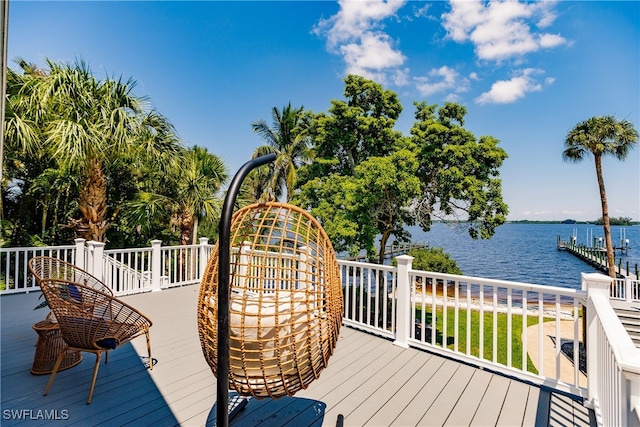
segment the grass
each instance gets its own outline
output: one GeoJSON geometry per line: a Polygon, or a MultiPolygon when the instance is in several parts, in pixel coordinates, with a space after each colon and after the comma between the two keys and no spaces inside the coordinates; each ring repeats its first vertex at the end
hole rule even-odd
{"type": "MultiPolygon", "coordinates": [[[[456,352],[455,336],[459,337],[456,351],[493,362],[494,339],[493,334],[494,315],[492,311],[483,312],[482,331],[482,356],[480,352],[480,310],[474,309],[458,308],[458,331],[455,335],[455,308],[447,307],[446,338],[442,335],[445,333],[443,310],[442,306],[436,306],[436,344],[441,346],[445,339],[447,348],[456,352]],[[469,333],[467,333],[467,316],[469,316],[469,333]],[[467,353],[467,343],[470,347],[467,353]]],[[[514,313],[510,316],[506,313],[496,313],[496,363],[511,367],[519,370],[523,370],[523,345],[522,341],[523,327],[523,315],[514,313]],[[511,350],[511,363],[509,363],[507,351],[509,347],[509,338],[511,350]],[[509,336],[509,317],[511,321],[509,336]]],[[[364,322],[373,326],[391,328],[390,320],[392,316],[391,301],[387,307],[387,324],[383,326],[381,317],[375,326],[373,311],[375,300],[365,296],[361,319],[360,308],[352,313],[352,306],[351,302],[346,308],[346,316],[355,320],[364,322]],[[368,312],[371,319],[366,318],[368,312]]],[[[424,304],[425,318],[424,322],[427,326],[432,324],[432,308],[431,304],[424,304]]],[[[526,316],[526,327],[539,324],[539,316],[530,314],[526,316]]],[[[538,371],[527,354],[526,356],[526,371],[538,375],[538,371]]],[[[422,308],[416,307],[416,324],[422,324],[422,308]]],[[[360,307],[360,294],[359,289],[355,295],[355,306],[360,307]]],[[[554,317],[543,317],[543,322],[554,321],[554,317]]],[[[431,342],[430,332],[427,332],[426,341],[431,342]]],[[[578,315],[583,316],[580,308],[578,315]]],[[[528,349],[534,351],[538,349],[528,349]]]]}
{"type": "MultiPolygon", "coordinates": [[[[480,311],[458,308],[459,319],[458,324],[458,352],[467,353],[467,344],[469,344],[469,354],[486,360],[493,361],[494,338],[493,333],[493,312],[485,312],[483,316],[483,353],[481,357],[480,353],[480,311]],[[470,330],[467,334],[467,315],[470,316],[470,330]]],[[[497,313],[496,362],[517,369],[522,369],[522,360],[523,346],[521,337],[523,332],[522,324],[523,316],[518,314],[511,314],[511,362],[509,366],[507,352],[509,337],[508,330],[508,315],[504,313],[497,313]]],[[[455,318],[455,308],[447,308],[446,338],[447,348],[455,351],[455,318]]],[[[442,346],[444,338],[443,334],[445,330],[443,309],[439,306],[436,310],[436,342],[442,346]]],[[[527,354],[526,371],[537,374],[537,370],[527,354]]],[[[432,320],[431,307],[425,307],[425,324],[431,324],[432,320]]],[[[538,316],[527,316],[527,326],[538,324],[538,316]]],[[[416,318],[420,323],[422,318],[421,308],[416,308],[416,318]]],[[[553,318],[545,318],[544,321],[551,321],[553,318]]]]}

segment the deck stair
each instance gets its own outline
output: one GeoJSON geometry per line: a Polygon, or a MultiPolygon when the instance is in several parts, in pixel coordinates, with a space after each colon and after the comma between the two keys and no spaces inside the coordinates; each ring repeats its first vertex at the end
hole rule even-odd
{"type": "Polygon", "coordinates": [[[640,348],[640,306],[636,306],[618,307],[614,308],[615,311],[636,347],[640,348]]]}

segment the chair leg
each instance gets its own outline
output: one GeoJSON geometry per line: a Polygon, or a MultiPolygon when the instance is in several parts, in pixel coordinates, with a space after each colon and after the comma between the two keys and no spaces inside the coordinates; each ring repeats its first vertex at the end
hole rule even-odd
{"type": "Polygon", "coordinates": [[[152,370],[153,368],[153,360],[151,356],[151,353],[150,336],[148,329],[145,333],[146,337],[147,345],[149,360],[149,369],[152,370]]]}
{"type": "Polygon", "coordinates": [[[55,376],[57,372],[61,365],[67,351],[68,347],[66,346],[67,345],[63,346],[62,350],[57,359],[52,372],[50,378],[46,387],[43,395],[46,396],[48,393],[53,382],[55,376]]]}
{"type": "MultiPolygon", "coordinates": [[[[96,362],[94,367],[92,380],[90,388],[89,396],[86,404],[90,404],[92,399],[92,395],[93,393],[99,367],[101,356],[101,352],[97,352],[96,355],[96,362]]],[[[108,356],[108,352],[106,352],[107,354],[108,356]]]]}

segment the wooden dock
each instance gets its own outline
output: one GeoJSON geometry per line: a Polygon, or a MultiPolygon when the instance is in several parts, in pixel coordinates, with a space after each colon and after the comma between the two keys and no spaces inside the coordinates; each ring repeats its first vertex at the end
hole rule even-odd
{"type": "MultiPolygon", "coordinates": [[[[577,245],[571,242],[560,241],[559,237],[557,246],[558,250],[565,250],[575,256],[591,265],[601,271],[608,273],[608,265],[606,253],[606,249],[600,248],[592,248],[581,245],[577,245]]],[[[623,268],[620,264],[615,266],[618,276],[624,278],[637,279],[637,275],[631,272],[627,262],[627,268],[623,268]]]]}

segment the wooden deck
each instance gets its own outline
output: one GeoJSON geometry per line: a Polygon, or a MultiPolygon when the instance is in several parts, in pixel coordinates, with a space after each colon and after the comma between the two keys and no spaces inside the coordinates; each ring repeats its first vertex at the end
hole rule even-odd
{"type": "MultiPolygon", "coordinates": [[[[1,296],[0,301],[1,333],[1,409],[3,426],[24,425],[76,425],[203,426],[215,423],[216,382],[200,350],[196,322],[197,285],[158,292],[129,296],[123,299],[148,315],[155,322],[151,329],[152,357],[157,360],[153,370],[145,368],[146,347],[144,337],[111,353],[108,363],[101,363],[92,404],[86,405],[94,358],[86,352],[80,365],[58,374],[48,396],[41,396],[49,377],[29,374],[37,335],[30,326],[45,316],[46,310],[31,310],[37,305],[39,293],[1,296]]],[[[320,378],[295,396],[276,400],[250,400],[246,408],[231,422],[232,426],[307,426],[336,425],[339,416],[344,417],[345,426],[416,426],[421,425],[585,426],[594,425],[588,411],[581,403],[563,395],[419,350],[401,348],[384,339],[343,326],[335,353],[320,378]]]]}

